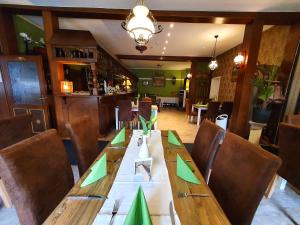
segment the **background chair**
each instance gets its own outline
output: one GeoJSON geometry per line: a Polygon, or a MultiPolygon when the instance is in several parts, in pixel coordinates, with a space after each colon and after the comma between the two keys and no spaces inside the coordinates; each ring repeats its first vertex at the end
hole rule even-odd
{"type": "Polygon", "coordinates": [[[219,150],[212,168],[209,185],[220,205],[223,209],[228,218],[233,225],[250,225],[256,210],[271,180],[276,173],[282,161],[276,156],[251,143],[244,139],[232,133],[227,132],[224,141],[219,150]]]}
{"type": "MultiPolygon", "coordinates": [[[[25,114],[27,115],[22,115],[8,118],[0,120],[0,150],[6,147],[14,144],[22,140],[30,137],[34,135],[32,129],[32,124],[31,126],[32,119],[32,115],[30,114],[25,114]]],[[[12,205],[10,197],[0,177],[0,196],[3,201],[5,207],[9,208],[13,206],[12,205]]]]}
{"type": "Polygon", "coordinates": [[[192,111],[192,104],[190,99],[186,99],[185,105],[186,109],[186,114],[188,118],[189,121],[194,120],[194,118],[198,117],[197,116],[197,112],[192,111]]]}
{"type": "Polygon", "coordinates": [[[286,118],[286,122],[290,124],[294,124],[295,125],[300,126],[300,114],[296,114],[298,115],[287,115],[286,118]]]}
{"type": "Polygon", "coordinates": [[[226,114],[228,115],[228,119],[232,118],[231,117],[232,112],[233,108],[233,102],[223,102],[222,105],[220,114],[226,114]]]}
{"type": "Polygon", "coordinates": [[[100,152],[98,145],[98,139],[97,134],[98,134],[97,130],[93,129],[91,119],[88,117],[83,117],[76,120],[66,124],[66,126],[69,131],[72,141],[74,148],[80,176],[82,176],[94,161],[100,152]]]}
{"type": "Polygon", "coordinates": [[[151,100],[150,102],[148,101],[140,101],[139,104],[139,115],[143,116],[147,121],[149,121],[151,116],[151,100]]]}
{"type": "Polygon", "coordinates": [[[194,161],[202,174],[205,174],[205,178],[207,184],[208,183],[211,170],[215,156],[216,155],[219,148],[219,145],[223,138],[225,134],[225,131],[221,128],[208,120],[207,121],[206,119],[201,122],[200,127],[197,133],[193,146],[192,154],[191,155],[194,161]]]}
{"type": "Polygon", "coordinates": [[[124,127],[125,126],[125,122],[129,122],[130,123],[130,127],[132,130],[132,122],[133,118],[132,109],[131,100],[119,100],[118,104],[119,108],[119,114],[118,112],[119,122],[119,129],[121,126],[121,122],[124,123],[124,127]]]}
{"type": "Polygon", "coordinates": [[[36,135],[8,147],[0,151],[0,174],[16,208],[21,225],[37,225],[42,224],[45,220],[61,201],[74,184],[72,170],[69,162],[62,142],[56,131],[52,129],[36,135]]]}
{"type": "Polygon", "coordinates": [[[207,110],[203,117],[203,119],[205,118],[212,121],[213,122],[215,122],[215,120],[219,112],[219,108],[221,103],[219,102],[209,102],[208,105],[207,110]]]}
{"type": "Polygon", "coordinates": [[[299,190],[300,190],[300,173],[299,175],[300,167],[300,126],[296,126],[292,124],[280,123],[279,128],[279,156],[282,160],[282,165],[279,170],[278,174],[288,181],[288,182],[299,190]]]}

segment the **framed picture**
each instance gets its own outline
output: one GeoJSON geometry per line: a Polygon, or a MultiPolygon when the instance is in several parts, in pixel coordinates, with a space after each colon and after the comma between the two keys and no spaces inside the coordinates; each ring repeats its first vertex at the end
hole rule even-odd
{"type": "Polygon", "coordinates": [[[165,87],[166,82],[166,78],[164,76],[161,76],[157,77],[152,77],[152,85],[156,87],[165,87]]]}
{"type": "Polygon", "coordinates": [[[142,81],[143,86],[150,86],[150,82],[147,80],[143,80],[145,81],[142,81]]]}

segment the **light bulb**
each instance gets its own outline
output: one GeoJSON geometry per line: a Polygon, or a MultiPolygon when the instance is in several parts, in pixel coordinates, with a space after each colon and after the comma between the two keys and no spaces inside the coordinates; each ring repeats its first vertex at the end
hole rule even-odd
{"type": "Polygon", "coordinates": [[[240,52],[234,59],[234,63],[237,65],[241,65],[244,61],[244,57],[240,52]]]}
{"type": "Polygon", "coordinates": [[[210,69],[211,70],[213,70],[211,71],[215,70],[218,66],[217,60],[213,59],[214,60],[211,60],[208,66],[210,69]]]}

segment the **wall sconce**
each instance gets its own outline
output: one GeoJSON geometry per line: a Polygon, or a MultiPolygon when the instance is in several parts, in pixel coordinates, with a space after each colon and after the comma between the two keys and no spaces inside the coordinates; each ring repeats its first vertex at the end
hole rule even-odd
{"type": "Polygon", "coordinates": [[[64,80],[66,81],[61,81],[61,92],[66,94],[73,93],[73,83],[74,82],[70,81],[64,80]]]}
{"type": "Polygon", "coordinates": [[[242,68],[245,64],[245,59],[244,55],[243,55],[240,53],[239,52],[237,56],[235,56],[234,60],[233,60],[236,67],[237,68],[242,68]]]}
{"type": "Polygon", "coordinates": [[[190,73],[188,73],[187,76],[188,79],[191,79],[192,78],[192,74],[190,73]]]}

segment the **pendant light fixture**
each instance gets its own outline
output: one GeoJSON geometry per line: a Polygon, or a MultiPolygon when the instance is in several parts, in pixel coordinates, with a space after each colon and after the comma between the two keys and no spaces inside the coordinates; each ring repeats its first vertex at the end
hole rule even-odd
{"type": "Polygon", "coordinates": [[[122,28],[126,30],[130,36],[130,37],[134,39],[137,45],[136,44],[136,49],[142,53],[147,49],[147,45],[151,37],[155,34],[160,33],[163,29],[161,25],[158,25],[156,20],[153,16],[151,12],[149,10],[144,4],[144,0],[138,0],[137,5],[135,6],[127,17],[126,20],[121,23],[122,28]]]}
{"type": "Polygon", "coordinates": [[[216,58],[216,50],[218,35],[215,35],[214,38],[216,39],[215,42],[215,43],[212,54],[212,58],[208,66],[211,71],[214,71],[218,66],[218,64],[216,58]]]}

